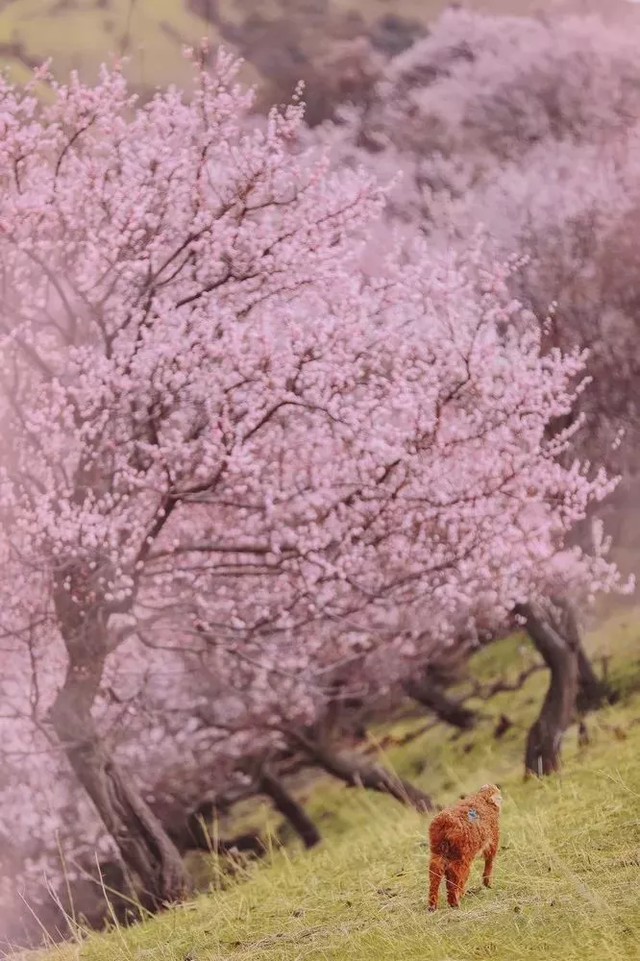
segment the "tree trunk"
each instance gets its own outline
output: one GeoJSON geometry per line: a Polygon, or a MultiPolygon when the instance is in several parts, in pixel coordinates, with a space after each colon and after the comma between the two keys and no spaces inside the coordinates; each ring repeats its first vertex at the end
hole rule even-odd
{"type": "Polygon", "coordinates": [[[69,660],[65,680],[50,711],[50,721],[72,769],[93,802],[106,829],[116,844],[126,868],[137,875],[143,889],[141,903],[150,910],[158,910],[163,904],[180,899],[188,888],[187,877],[179,852],[160,823],[131,782],[107,752],[96,731],[92,714],[92,707],[99,687],[108,650],[107,635],[103,621],[94,609],[91,616],[80,616],[78,607],[72,607],[68,591],[59,590],[54,597],[69,660]]]}
{"type": "Polygon", "coordinates": [[[73,771],[93,802],[106,829],[115,842],[127,868],[135,873],[141,882],[143,890],[141,903],[150,910],[158,910],[163,904],[177,900],[183,896],[188,887],[187,878],[179,852],[161,825],[130,781],[106,751],[96,733],[91,715],[77,713],[73,701],[73,680],[67,681],[59,693],[51,712],[51,719],[54,729],[73,771]]]}
{"type": "Polygon", "coordinates": [[[408,678],[403,682],[404,689],[408,696],[425,706],[442,721],[461,730],[471,730],[477,724],[477,713],[459,701],[449,697],[443,688],[429,677],[428,672],[425,671],[420,679],[408,678]]]}
{"type": "Polygon", "coordinates": [[[155,812],[177,850],[183,855],[190,851],[200,851],[222,855],[227,855],[234,851],[261,856],[265,853],[266,845],[262,835],[257,831],[251,830],[229,838],[213,837],[209,827],[215,815],[222,807],[212,800],[206,800],[184,817],[184,805],[172,804],[159,811],[156,807],[155,812]]]}
{"type": "Polygon", "coordinates": [[[258,791],[271,799],[275,807],[286,819],[307,848],[312,848],[321,841],[321,836],[316,826],[300,804],[289,794],[283,782],[270,769],[266,764],[261,767],[257,783],[258,791]]]}
{"type": "Polygon", "coordinates": [[[609,686],[605,681],[598,678],[583,645],[581,632],[575,612],[570,605],[554,600],[555,605],[561,610],[563,627],[560,633],[567,638],[577,651],[578,667],[578,691],[576,705],[579,712],[584,713],[600,708],[603,704],[609,700],[612,692],[609,686]]]}
{"type": "Polygon", "coordinates": [[[585,713],[600,708],[611,696],[610,686],[605,681],[598,678],[583,645],[580,627],[575,612],[569,604],[554,600],[554,604],[561,610],[563,628],[561,632],[570,642],[577,652],[578,666],[578,690],[576,704],[579,713],[585,713]]]}
{"type": "Polygon", "coordinates": [[[605,680],[597,677],[592,664],[580,642],[578,649],[579,688],[577,699],[577,708],[582,713],[596,710],[611,700],[612,691],[605,680]]]}
{"type": "MultiPolygon", "coordinates": [[[[538,605],[528,604],[517,607],[516,612],[524,617],[528,634],[550,671],[550,683],[539,715],[528,733],[525,754],[525,773],[540,776],[552,773],[560,769],[560,750],[562,738],[573,717],[578,689],[578,649],[575,633],[564,624],[560,627],[560,620],[566,621],[568,617],[558,618],[546,613],[538,605]]],[[[562,603],[561,610],[569,616],[569,608],[562,603]]]]}
{"type": "Polygon", "coordinates": [[[412,806],[420,811],[429,811],[434,809],[434,805],[430,797],[409,782],[399,777],[395,774],[377,765],[372,765],[361,761],[354,757],[347,757],[334,753],[324,745],[296,732],[292,736],[314,761],[335,777],[343,781],[350,786],[359,786],[390,795],[405,805],[412,806]]]}

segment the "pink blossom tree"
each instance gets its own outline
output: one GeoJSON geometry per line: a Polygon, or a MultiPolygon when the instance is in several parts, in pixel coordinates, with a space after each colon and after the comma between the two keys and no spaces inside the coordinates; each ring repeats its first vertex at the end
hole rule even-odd
{"type": "Polygon", "coordinates": [[[610,469],[622,474],[624,480],[610,506],[627,529],[627,547],[637,536],[637,525],[628,526],[637,484],[638,414],[636,400],[640,361],[637,345],[637,307],[638,299],[636,243],[639,225],[638,127],[633,126],[602,142],[557,144],[545,142],[530,152],[526,160],[498,165],[483,181],[448,208],[444,217],[446,243],[451,241],[450,228],[460,239],[481,220],[490,234],[501,257],[525,249],[529,256],[515,280],[514,292],[536,312],[553,303],[553,310],[544,328],[543,344],[564,349],[576,345],[589,350],[587,369],[593,381],[575,413],[581,411],[586,418],[579,445],[583,456],[606,462],[610,469]]]}
{"type": "MultiPolygon", "coordinates": [[[[326,702],[329,679],[380,689],[465,631],[496,629],[518,604],[558,587],[581,596],[620,585],[617,572],[598,549],[591,555],[565,545],[570,531],[614,484],[604,473],[564,461],[578,424],[556,433],[549,426],[568,414],[580,390],[584,358],[578,352],[542,354],[539,329],[508,292],[508,270],[486,262],[481,247],[434,256],[419,239],[367,267],[364,244],[383,203],[380,191],[364,172],[331,174],[323,156],[293,147],[304,122],[299,104],[270,115],[264,131],[244,125],[252,97],[233,85],[234,65],[221,54],[211,75],[197,63],[190,99],[170,88],[136,111],[119,70],[104,70],[97,86],[59,85],[41,73],[51,96],[39,106],[32,85],[19,89],[2,82],[0,169],[4,450],[2,456],[3,631],[18,714],[59,750],[100,818],[103,835],[139,880],[150,908],[181,895],[187,881],[179,850],[131,774],[136,749],[119,750],[109,731],[111,677],[145,673],[139,644],[149,652],[204,642],[227,679],[251,669],[222,714],[256,709],[265,729],[313,722],[326,702]],[[45,681],[35,690],[34,657],[45,681]]],[[[151,758],[152,726],[135,736],[151,758]]]]}
{"type": "Polygon", "coordinates": [[[330,351],[340,322],[362,309],[348,274],[347,232],[380,203],[367,178],[330,178],[321,162],[290,157],[286,144],[302,121],[300,106],[271,116],[267,132],[247,133],[242,128],[252,97],[232,85],[234,66],[222,56],[213,77],[197,66],[195,91],[190,100],[170,89],[135,114],[121,73],[104,71],[97,88],[84,87],[76,78],[63,87],[41,75],[53,94],[50,105],[39,108],[32,85],[21,91],[3,82],[2,208],[4,389],[7,439],[3,470],[4,561],[7,572],[17,565],[25,576],[20,591],[7,579],[4,600],[9,635],[19,638],[27,631],[51,652],[51,683],[39,706],[128,865],[140,876],[152,904],[176,896],[186,882],[178,852],[104,748],[91,715],[107,658],[131,630],[134,617],[154,618],[168,578],[158,567],[189,520],[199,534],[216,536],[203,555],[230,570],[229,551],[250,569],[278,545],[252,541],[270,504],[260,506],[255,523],[251,506],[240,507],[260,469],[246,451],[278,426],[287,409],[313,413],[315,389],[331,391],[320,370],[304,378],[317,353],[330,351]],[[214,524],[204,522],[209,499],[221,504],[214,524]],[[305,319],[315,313],[326,322],[324,336],[305,319]]]}
{"type": "MultiPolygon", "coordinates": [[[[634,400],[637,369],[634,314],[636,295],[634,248],[637,202],[636,153],[640,82],[634,27],[605,23],[594,17],[496,17],[451,8],[436,22],[429,36],[392,61],[366,111],[346,111],[345,123],[326,132],[337,159],[360,163],[368,153],[372,167],[388,178],[396,167],[405,173],[401,184],[393,194],[390,211],[427,231],[433,243],[438,239],[432,228],[453,223],[463,243],[481,221],[495,243],[498,257],[527,255],[529,263],[515,275],[514,292],[547,326],[545,345],[589,348],[588,370],[594,383],[575,410],[587,413],[587,423],[580,437],[580,454],[626,475],[615,503],[624,496],[626,518],[637,466],[632,463],[636,447],[637,417],[634,400]],[[616,443],[622,427],[627,431],[627,443],[616,443]],[[556,305],[552,319],[546,320],[551,303],[556,305]],[[461,200],[452,211],[451,196],[461,200]]],[[[449,232],[443,243],[453,242],[449,232]]]]}
{"type": "MultiPolygon", "coordinates": [[[[335,161],[350,165],[365,162],[386,180],[398,169],[404,174],[386,210],[395,220],[423,230],[433,244],[465,244],[480,221],[492,237],[498,257],[527,255],[528,261],[512,278],[511,289],[543,324],[542,348],[587,348],[592,387],[582,394],[570,417],[585,417],[575,452],[622,475],[623,480],[605,513],[625,551],[634,554],[637,537],[637,353],[635,336],[637,200],[635,163],[640,82],[633,27],[605,24],[594,17],[498,17],[450,9],[435,24],[429,36],[393,60],[365,108],[342,108],[338,124],[324,128],[323,139],[331,144],[335,161]]],[[[581,701],[596,704],[603,693],[581,649],[581,701]]]]}
{"type": "Polygon", "coordinates": [[[340,108],[337,126],[329,124],[323,134],[332,143],[336,159],[353,164],[363,162],[363,153],[383,177],[401,168],[405,176],[391,199],[391,210],[404,220],[431,219],[440,196],[461,196],[497,163],[522,161],[531,149],[542,143],[601,141],[635,123],[640,111],[640,69],[636,55],[637,37],[630,27],[607,23],[594,16],[492,16],[464,9],[448,8],[432,26],[429,35],[392,60],[366,106],[340,108]]]}
{"type": "MultiPolygon", "coordinates": [[[[280,577],[258,569],[244,572],[251,585],[243,600],[234,596],[237,619],[231,632],[221,630],[230,594],[221,590],[218,570],[204,571],[201,560],[202,590],[191,598],[195,606],[191,631],[172,626],[159,645],[170,646],[179,635],[179,648],[203,659],[210,677],[226,677],[224,688],[236,693],[237,717],[228,721],[230,731],[250,737],[242,750],[249,752],[257,733],[293,740],[340,777],[427,804],[424,795],[378,771],[353,766],[299,732],[317,727],[339,687],[340,697],[380,695],[413,668],[452,643],[471,644],[478,630],[488,635],[505,628],[518,597],[542,595],[551,587],[578,598],[595,585],[617,587],[617,575],[597,546],[595,558],[561,548],[565,536],[584,515],[588,502],[611,487],[604,477],[594,483],[575,467],[550,466],[564,453],[579,424],[552,439],[547,428],[576,399],[572,383],[583,362],[581,358],[540,357],[539,337],[517,305],[506,302],[505,275],[485,273],[476,255],[430,259],[428,274],[423,259],[394,268],[403,290],[422,291],[414,329],[409,325],[411,302],[403,302],[403,346],[418,332],[414,357],[426,356],[439,391],[423,412],[430,430],[421,429],[422,449],[416,449],[415,425],[404,421],[401,404],[393,411],[396,436],[404,430],[411,457],[394,466],[382,485],[377,477],[367,493],[349,483],[348,525],[358,523],[357,538],[348,530],[336,541],[334,517],[321,553],[306,554],[305,594],[299,593],[300,558],[292,527],[280,577]],[[501,371],[522,368],[519,391],[505,395],[497,386],[501,371]],[[479,461],[480,450],[491,451],[491,462],[479,461]],[[555,396],[554,406],[546,406],[550,390],[555,396]],[[454,333],[450,316],[458,318],[454,333]]],[[[424,379],[410,407],[406,383],[401,381],[406,410],[428,399],[424,379]]]]}

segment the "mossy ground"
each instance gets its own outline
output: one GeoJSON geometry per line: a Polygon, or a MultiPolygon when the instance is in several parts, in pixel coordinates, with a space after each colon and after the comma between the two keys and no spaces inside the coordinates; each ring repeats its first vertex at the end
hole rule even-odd
{"type": "MultiPolygon", "coordinates": [[[[444,908],[432,916],[425,911],[427,849],[425,819],[387,798],[344,787],[324,777],[306,788],[306,805],[323,829],[323,845],[309,853],[292,846],[273,852],[266,862],[239,866],[237,881],[223,888],[215,881],[209,893],[137,926],[77,940],[37,956],[38,961],[281,961],[324,959],[347,961],[467,961],[474,959],[568,961],[616,961],[640,958],[640,693],[640,619],[629,611],[609,620],[588,642],[593,656],[611,655],[610,673],[623,692],[619,703],[589,717],[590,746],[578,748],[575,729],[568,734],[562,775],[523,784],[521,759],[524,731],[536,712],[545,683],[544,673],[535,674],[518,694],[505,694],[482,706],[488,715],[476,730],[458,737],[439,725],[404,746],[390,747],[384,759],[444,802],[491,779],[500,783],[505,797],[502,846],[496,864],[494,889],[480,889],[480,864],[473,871],[469,894],[458,912],[444,908]],[[501,741],[492,735],[495,719],[503,710],[515,723],[501,741]]],[[[477,656],[472,669],[480,679],[516,673],[531,655],[520,638],[509,638],[477,656]]],[[[391,733],[398,737],[424,722],[417,718],[396,722],[391,733]]],[[[242,816],[246,822],[264,815],[248,807],[242,816]]]]}

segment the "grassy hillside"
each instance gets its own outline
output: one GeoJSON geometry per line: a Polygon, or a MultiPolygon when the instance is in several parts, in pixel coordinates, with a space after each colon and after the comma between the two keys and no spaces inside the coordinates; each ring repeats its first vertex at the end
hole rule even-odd
{"type": "MultiPolygon", "coordinates": [[[[389,51],[432,20],[446,4],[444,0],[259,0],[0,0],[0,65],[9,67],[14,78],[23,79],[35,65],[52,56],[59,75],[65,76],[71,68],[77,68],[86,78],[94,77],[98,65],[112,52],[126,53],[131,57],[130,76],[143,89],[170,82],[182,83],[188,76],[180,54],[181,46],[207,34],[214,43],[223,42],[247,58],[245,81],[258,81],[270,91],[282,95],[296,84],[327,38],[345,38],[366,32],[389,51]]],[[[469,5],[495,12],[530,12],[569,4],[583,9],[637,11],[623,0],[473,0],[469,5]]]]}
{"type": "MultiPolygon", "coordinates": [[[[425,819],[389,800],[321,779],[305,787],[307,806],[323,829],[324,843],[310,854],[292,847],[273,853],[266,863],[238,865],[238,884],[214,884],[210,893],[138,926],[87,939],[37,955],[37,961],[293,961],[308,959],[347,961],[467,961],[474,959],[568,961],[637,959],[640,928],[638,881],[640,866],[640,623],[627,613],[612,620],[589,640],[593,656],[612,654],[611,675],[622,691],[621,702],[589,718],[590,746],[578,748],[575,731],[568,732],[563,775],[539,782],[523,783],[521,761],[523,733],[536,711],[546,678],[537,673],[517,695],[502,695],[482,708],[488,713],[479,730],[458,737],[443,727],[434,728],[403,747],[390,748],[385,760],[447,802],[487,781],[498,780],[505,795],[502,848],[497,859],[494,888],[489,892],[479,888],[480,866],[473,871],[470,891],[458,913],[445,908],[430,916],[425,909],[427,849],[425,819]],[[515,723],[502,742],[492,736],[495,718],[504,710],[515,723]]],[[[529,656],[516,637],[491,648],[477,657],[473,672],[482,679],[496,676],[508,663],[513,674],[529,656]]],[[[425,722],[414,717],[394,726],[395,737],[425,722]]],[[[248,810],[245,815],[254,822],[261,812],[248,810]]]]}

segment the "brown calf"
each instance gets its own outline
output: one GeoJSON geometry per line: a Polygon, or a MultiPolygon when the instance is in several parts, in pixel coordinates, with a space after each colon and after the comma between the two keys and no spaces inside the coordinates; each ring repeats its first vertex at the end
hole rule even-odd
{"type": "Polygon", "coordinates": [[[433,912],[437,908],[439,888],[444,875],[446,882],[448,906],[458,907],[465,890],[473,860],[476,856],[483,855],[485,860],[483,882],[486,887],[490,887],[492,869],[499,842],[499,820],[502,797],[498,786],[489,784],[484,786],[477,792],[444,809],[433,818],[429,830],[431,852],[430,871],[429,910],[433,912]]]}

